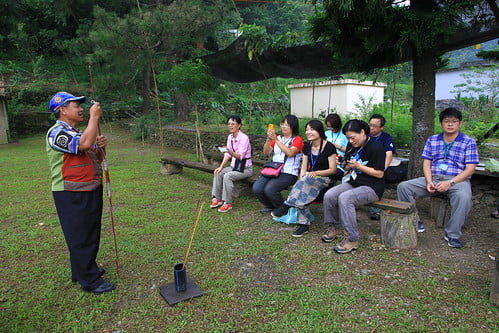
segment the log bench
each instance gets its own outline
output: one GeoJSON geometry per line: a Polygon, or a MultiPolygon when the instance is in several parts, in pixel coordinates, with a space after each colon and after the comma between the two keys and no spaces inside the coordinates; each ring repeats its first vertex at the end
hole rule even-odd
{"type": "MultiPolygon", "coordinates": [[[[208,164],[200,162],[197,162],[186,159],[174,157],[168,156],[170,157],[164,157],[159,161],[161,165],[160,168],[160,173],[163,175],[168,175],[177,174],[181,173],[184,167],[190,168],[213,174],[214,170],[219,166],[219,163],[215,164],[208,164]]],[[[255,172],[251,177],[246,178],[239,181],[235,182],[235,187],[233,191],[233,197],[239,197],[247,192],[251,190],[251,185],[256,181],[259,176],[259,172],[255,172]]],[[[252,160],[254,166],[262,162],[256,162],[252,160]]]]}

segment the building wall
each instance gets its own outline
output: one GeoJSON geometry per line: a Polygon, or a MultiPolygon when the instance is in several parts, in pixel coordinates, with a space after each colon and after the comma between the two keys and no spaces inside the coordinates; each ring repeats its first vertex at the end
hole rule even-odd
{"type": "Polygon", "coordinates": [[[350,80],[340,80],[301,84],[289,85],[291,105],[291,113],[299,117],[308,117],[317,118],[321,112],[328,113],[335,112],[347,118],[351,117],[354,112],[356,103],[362,104],[361,100],[363,97],[366,101],[372,98],[374,104],[382,103],[386,84],[382,83],[374,83],[370,81],[360,81],[348,79],[350,80]]]}
{"type": "MultiPolygon", "coordinates": [[[[472,82],[471,86],[478,87],[486,85],[492,78],[493,74],[479,75],[471,70],[463,69],[455,69],[451,70],[436,73],[436,79],[435,96],[436,100],[451,99],[455,99],[460,89],[454,86],[465,83],[468,79],[472,82]],[[463,77],[463,74],[468,75],[473,75],[472,79],[463,77]]],[[[461,92],[461,97],[471,97],[478,98],[480,94],[488,95],[486,92],[461,92]]]]}

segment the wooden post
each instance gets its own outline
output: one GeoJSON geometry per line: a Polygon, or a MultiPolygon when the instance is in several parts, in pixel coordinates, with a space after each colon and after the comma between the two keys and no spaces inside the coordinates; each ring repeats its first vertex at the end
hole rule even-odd
{"type": "Polygon", "coordinates": [[[383,244],[389,247],[399,249],[410,249],[417,246],[417,237],[415,227],[415,213],[404,214],[396,213],[397,212],[382,210],[380,222],[381,230],[381,238],[383,244]]]}
{"type": "Polygon", "coordinates": [[[3,81],[0,81],[0,144],[5,144],[9,143],[10,138],[9,137],[10,133],[9,132],[9,125],[7,111],[7,94],[5,91],[5,86],[3,81]]]}
{"type": "Polygon", "coordinates": [[[450,206],[450,202],[447,196],[432,196],[430,199],[430,203],[431,219],[435,220],[437,227],[443,228],[450,217],[451,211],[450,206]]]}
{"type": "Polygon", "coordinates": [[[489,298],[491,303],[497,307],[499,307],[499,259],[498,261],[499,248],[496,249],[495,266],[494,275],[491,287],[490,298],[489,298]]]}

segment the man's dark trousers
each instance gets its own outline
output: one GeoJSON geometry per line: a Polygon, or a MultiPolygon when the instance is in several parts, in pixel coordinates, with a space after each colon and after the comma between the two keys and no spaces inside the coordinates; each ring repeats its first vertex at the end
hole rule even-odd
{"type": "Polygon", "coordinates": [[[84,288],[94,288],[103,283],[100,270],[96,263],[96,258],[99,250],[101,227],[101,220],[103,204],[102,198],[103,190],[101,185],[97,190],[76,192],[68,191],[54,191],[53,196],[60,222],[70,254],[71,268],[73,279],[78,281],[84,288]]]}

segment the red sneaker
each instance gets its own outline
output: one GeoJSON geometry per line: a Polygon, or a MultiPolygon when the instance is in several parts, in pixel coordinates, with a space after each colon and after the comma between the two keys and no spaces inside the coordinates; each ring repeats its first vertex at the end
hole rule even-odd
{"type": "Polygon", "coordinates": [[[215,198],[213,198],[211,203],[210,208],[216,208],[222,205],[223,203],[223,201],[221,200],[219,200],[215,198]]]}
{"type": "Polygon", "coordinates": [[[223,213],[227,212],[232,209],[232,204],[224,203],[218,210],[218,212],[222,212],[223,213]]]}

